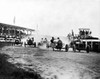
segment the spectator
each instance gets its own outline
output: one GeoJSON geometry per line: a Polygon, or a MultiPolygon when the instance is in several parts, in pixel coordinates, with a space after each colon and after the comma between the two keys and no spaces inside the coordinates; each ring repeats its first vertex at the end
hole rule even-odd
{"type": "Polygon", "coordinates": [[[54,43],[54,37],[52,37],[51,41],[50,39],[51,43],[54,43]]]}
{"type": "Polygon", "coordinates": [[[53,48],[53,51],[55,46],[54,40],[54,37],[52,37],[51,41],[50,39],[51,44],[50,46],[53,48]]]}

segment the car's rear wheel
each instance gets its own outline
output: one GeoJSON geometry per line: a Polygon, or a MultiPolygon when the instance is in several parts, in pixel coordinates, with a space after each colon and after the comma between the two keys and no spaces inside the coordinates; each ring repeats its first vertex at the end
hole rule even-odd
{"type": "Polygon", "coordinates": [[[67,53],[68,51],[68,45],[66,43],[65,50],[67,53]]]}
{"type": "Polygon", "coordinates": [[[78,51],[81,52],[80,48],[78,51]]]}

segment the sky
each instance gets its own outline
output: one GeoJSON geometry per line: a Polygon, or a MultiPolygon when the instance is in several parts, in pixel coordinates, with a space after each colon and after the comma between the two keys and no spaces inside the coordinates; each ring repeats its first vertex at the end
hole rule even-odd
{"type": "Polygon", "coordinates": [[[73,28],[74,33],[78,33],[78,29],[81,28],[90,28],[91,31],[93,36],[98,36],[100,38],[100,4],[100,0],[0,0],[0,22],[3,23],[12,24],[17,25],[23,27],[34,29],[38,30],[40,34],[49,35],[63,36],[67,36],[67,35],[73,28]],[[15,24],[13,22],[15,16],[15,24]]]}

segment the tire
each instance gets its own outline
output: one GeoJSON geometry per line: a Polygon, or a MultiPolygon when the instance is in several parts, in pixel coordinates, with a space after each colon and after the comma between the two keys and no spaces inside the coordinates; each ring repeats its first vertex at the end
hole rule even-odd
{"type": "Polygon", "coordinates": [[[65,48],[65,52],[68,52],[68,45],[66,44],[65,48]]]}
{"type": "Polygon", "coordinates": [[[86,51],[88,54],[90,51],[90,46],[87,46],[86,51]]]}
{"type": "Polygon", "coordinates": [[[81,52],[80,48],[78,51],[81,52]]]}
{"type": "Polygon", "coordinates": [[[91,51],[87,50],[85,51],[88,53],[91,51]]]}
{"type": "Polygon", "coordinates": [[[76,47],[74,43],[73,47],[73,51],[76,52],[76,47]]]}
{"type": "Polygon", "coordinates": [[[54,52],[54,48],[52,48],[53,50],[54,52]]]}
{"type": "Polygon", "coordinates": [[[36,41],[34,44],[34,47],[36,47],[36,41]]]}
{"type": "Polygon", "coordinates": [[[73,51],[76,52],[76,48],[73,47],[73,51]]]}

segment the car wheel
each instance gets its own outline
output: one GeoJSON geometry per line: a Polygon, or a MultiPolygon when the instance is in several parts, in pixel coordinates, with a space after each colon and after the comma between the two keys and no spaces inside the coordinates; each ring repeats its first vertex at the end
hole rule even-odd
{"type": "Polygon", "coordinates": [[[67,53],[68,51],[68,45],[66,43],[65,50],[67,53]]]}

